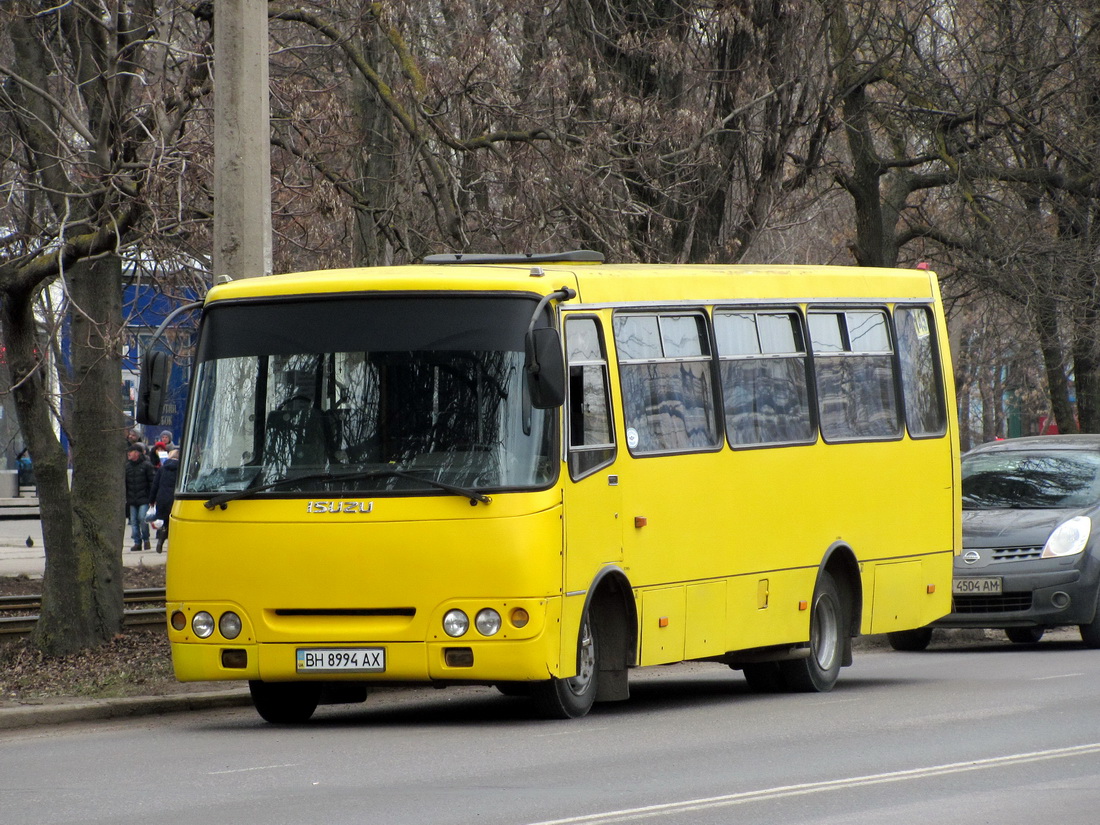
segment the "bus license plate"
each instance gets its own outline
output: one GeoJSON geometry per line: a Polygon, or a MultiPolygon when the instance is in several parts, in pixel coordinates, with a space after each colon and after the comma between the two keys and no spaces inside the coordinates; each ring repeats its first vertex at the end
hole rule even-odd
{"type": "Polygon", "coordinates": [[[956,594],[971,595],[996,595],[1002,593],[1002,577],[964,577],[954,579],[952,592],[956,594]]]}
{"type": "Polygon", "coordinates": [[[333,648],[331,649],[296,649],[296,672],[385,672],[385,648],[333,648]]]}

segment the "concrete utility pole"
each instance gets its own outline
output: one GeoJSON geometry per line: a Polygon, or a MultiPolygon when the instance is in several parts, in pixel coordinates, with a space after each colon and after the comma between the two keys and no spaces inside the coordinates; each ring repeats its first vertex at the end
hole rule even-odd
{"type": "Polygon", "coordinates": [[[214,36],[215,60],[214,93],[215,166],[213,275],[215,282],[224,274],[234,279],[267,275],[272,273],[269,96],[268,0],[218,0],[215,4],[214,36]]]}

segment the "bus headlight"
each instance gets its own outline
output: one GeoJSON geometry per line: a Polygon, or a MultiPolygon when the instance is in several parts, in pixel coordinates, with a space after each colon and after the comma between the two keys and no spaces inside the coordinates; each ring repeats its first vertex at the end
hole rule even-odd
{"type": "Polygon", "coordinates": [[[455,638],[463,636],[468,631],[469,625],[469,620],[467,615],[463,611],[456,609],[452,609],[447,612],[442,621],[444,632],[448,635],[455,638]]]}
{"type": "Polygon", "coordinates": [[[475,619],[475,626],[481,635],[486,636],[492,636],[500,631],[502,624],[501,616],[495,609],[487,608],[479,611],[475,619]]]}
{"type": "Polygon", "coordinates": [[[235,639],[242,632],[242,623],[240,617],[235,613],[230,611],[222,614],[218,623],[219,630],[222,636],[227,639],[235,639]]]}
{"type": "Polygon", "coordinates": [[[200,611],[195,614],[191,623],[193,631],[197,637],[205,639],[212,635],[215,625],[214,619],[211,614],[205,611],[200,611]]]}

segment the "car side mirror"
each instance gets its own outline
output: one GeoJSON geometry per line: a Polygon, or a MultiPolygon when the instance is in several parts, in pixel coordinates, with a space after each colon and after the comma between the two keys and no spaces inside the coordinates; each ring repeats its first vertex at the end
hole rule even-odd
{"type": "Polygon", "coordinates": [[[532,406],[537,409],[550,409],[560,406],[565,400],[565,369],[560,337],[556,329],[548,327],[541,327],[530,330],[525,337],[525,372],[532,406]]]}
{"type": "Polygon", "coordinates": [[[142,354],[136,403],[135,417],[138,423],[155,425],[160,423],[165,393],[168,385],[171,363],[168,354],[164,352],[147,350],[142,354]]]}

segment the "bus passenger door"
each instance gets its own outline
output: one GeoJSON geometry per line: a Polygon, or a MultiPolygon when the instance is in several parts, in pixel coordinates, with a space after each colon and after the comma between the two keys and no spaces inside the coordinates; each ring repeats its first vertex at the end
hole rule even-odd
{"type": "MultiPolygon", "coordinates": [[[[563,576],[564,593],[582,597],[599,568],[608,563],[619,563],[622,557],[621,495],[615,468],[616,451],[607,360],[602,325],[598,316],[568,316],[564,327],[569,379],[565,410],[567,437],[567,459],[569,479],[564,486],[563,502],[565,547],[563,576]]],[[[579,611],[568,609],[566,613],[579,619],[579,611]]]]}

